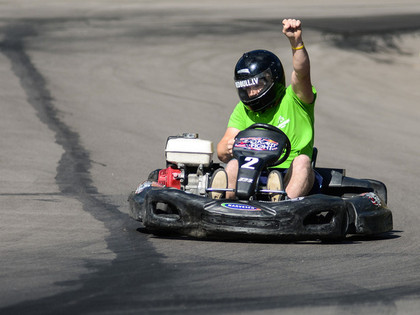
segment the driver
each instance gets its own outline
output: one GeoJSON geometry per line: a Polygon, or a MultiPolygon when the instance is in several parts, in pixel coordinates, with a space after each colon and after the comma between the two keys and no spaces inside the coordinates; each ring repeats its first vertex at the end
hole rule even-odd
{"type": "MultiPolygon", "coordinates": [[[[238,169],[237,159],[233,159],[232,151],[234,140],[239,131],[243,130],[255,123],[265,123],[273,125],[282,130],[288,137],[291,143],[291,152],[289,158],[278,167],[283,170],[285,190],[289,199],[307,195],[313,190],[320,187],[321,178],[317,177],[311,165],[314,139],[314,107],[316,96],[316,89],[311,85],[310,70],[310,61],[302,39],[301,20],[286,19],[282,21],[283,27],[283,32],[290,42],[293,58],[293,68],[290,86],[286,87],[283,67],[277,56],[267,50],[255,50],[245,53],[236,64],[234,78],[240,101],[234,109],[229,120],[227,130],[217,146],[217,153],[220,160],[227,164],[225,170],[228,177],[224,181],[228,188],[235,188],[238,169]]],[[[283,181],[279,171],[269,173],[267,185],[267,189],[283,190],[283,181]]],[[[227,192],[226,198],[235,198],[234,192],[227,192]]],[[[216,177],[212,184],[218,186],[216,177]]],[[[218,174],[220,183],[220,178],[224,175],[218,174]]]]}

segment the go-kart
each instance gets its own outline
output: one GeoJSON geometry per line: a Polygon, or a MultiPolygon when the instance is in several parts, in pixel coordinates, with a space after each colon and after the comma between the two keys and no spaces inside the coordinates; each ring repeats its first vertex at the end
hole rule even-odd
{"type": "Polygon", "coordinates": [[[289,200],[284,190],[269,190],[264,180],[272,169],[287,159],[291,149],[289,139],[281,130],[273,126],[264,124],[256,124],[238,133],[235,139],[233,154],[238,161],[239,166],[236,189],[229,189],[225,187],[211,187],[213,175],[224,167],[224,163],[213,163],[213,150],[211,141],[199,139],[197,134],[186,134],[168,137],[166,145],[166,168],[152,171],[146,181],[129,195],[130,213],[131,218],[142,222],[147,231],[157,235],[172,233],[198,238],[218,238],[298,240],[340,240],[351,234],[372,235],[388,232],[393,228],[392,213],[387,207],[387,190],[384,183],[371,179],[359,179],[347,177],[344,169],[330,168],[319,168],[315,166],[317,152],[315,148],[312,160],[312,166],[322,177],[322,185],[320,193],[289,200]],[[236,199],[213,199],[209,196],[215,192],[225,194],[228,190],[236,194],[236,199]],[[272,201],[271,197],[276,194],[281,196],[278,201],[272,201]]]}

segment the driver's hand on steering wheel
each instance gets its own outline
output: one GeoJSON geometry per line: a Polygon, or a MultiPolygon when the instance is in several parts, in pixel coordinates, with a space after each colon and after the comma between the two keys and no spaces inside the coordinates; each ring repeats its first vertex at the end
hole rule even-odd
{"type": "Polygon", "coordinates": [[[227,151],[229,155],[229,156],[233,157],[233,147],[235,140],[236,139],[230,139],[229,141],[228,139],[227,146],[227,151]]]}

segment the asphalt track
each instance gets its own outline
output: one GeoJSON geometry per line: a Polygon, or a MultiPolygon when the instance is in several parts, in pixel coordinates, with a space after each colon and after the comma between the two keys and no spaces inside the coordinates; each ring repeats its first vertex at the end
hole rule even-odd
{"type": "Polygon", "coordinates": [[[420,254],[418,194],[419,180],[419,146],[420,4],[416,1],[319,1],[297,1],[287,5],[274,1],[104,1],[0,1],[0,179],[0,260],[0,314],[302,314],[417,314],[420,306],[420,254]],[[185,132],[196,132],[215,143],[223,136],[228,116],[237,100],[232,81],[233,65],[244,51],[263,47],[277,53],[290,74],[291,52],[279,26],[283,17],[301,17],[304,27],[304,40],[311,57],[313,82],[319,92],[316,110],[316,145],[319,149],[318,166],[345,167],[349,176],[380,179],[387,184],[389,205],[394,215],[394,232],[373,239],[351,237],[341,244],[310,242],[286,243],[224,242],[155,237],[146,233],[139,223],[128,219],[127,195],[153,169],[164,166],[164,144],[167,136],[185,132]]]}

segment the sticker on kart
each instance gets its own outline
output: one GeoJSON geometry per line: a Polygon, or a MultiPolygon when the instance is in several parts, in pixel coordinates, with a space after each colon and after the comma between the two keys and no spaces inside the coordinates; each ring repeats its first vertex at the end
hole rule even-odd
{"type": "Polygon", "coordinates": [[[221,206],[228,209],[233,210],[250,211],[261,211],[261,208],[259,208],[252,206],[243,204],[235,203],[222,203],[221,206]]]}
{"type": "Polygon", "coordinates": [[[140,184],[135,191],[135,194],[139,194],[145,189],[149,187],[157,187],[162,188],[165,186],[157,182],[149,181],[147,180],[140,184]]]}
{"type": "Polygon", "coordinates": [[[279,143],[267,138],[257,137],[249,137],[245,138],[239,138],[235,144],[235,147],[241,148],[249,150],[260,151],[273,151],[278,150],[279,145],[277,144],[279,143]]]}
{"type": "Polygon", "coordinates": [[[366,193],[360,194],[365,197],[366,197],[370,200],[372,204],[378,207],[382,206],[381,205],[381,201],[379,197],[374,193],[368,192],[370,193],[366,193]]]}

